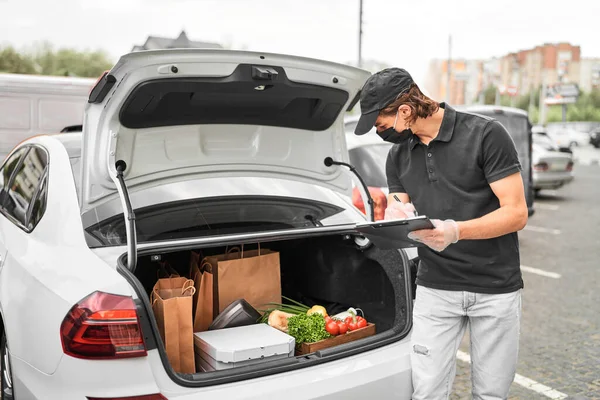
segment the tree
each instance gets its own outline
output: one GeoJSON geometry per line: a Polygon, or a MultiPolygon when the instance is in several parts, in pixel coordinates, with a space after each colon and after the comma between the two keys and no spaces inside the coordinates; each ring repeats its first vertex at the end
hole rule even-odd
{"type": "Polygon", "coordinates": [[[35,64],[30,57],[19,54],[14,48],[10,47],[5,48],[0,50],[0,72],[10,73],[31,74],[35,74],[36,72],[35,64]]]}
{"type": "Polygon", "coordinates": [[[494,85],[490,85],[485,89],[484,94],[484,104],[488,105],[492,105],[495,104],[496,93],[497,89],[494,85]]]}
{"type": "Polygon", "coordinates": [[[10,47],[3,50],[0,54],[0,69],[5,72],[31,74],[70,76],[91,77],[99,77],[105,70],[109,70],[114,64],[110,59],[106,53],[100,50],[92,51],[81,51],[65,48],[61,48],[55,51],[51,44],[45,42],[40,45],[35,46],[32,51],[19,53],[10,47]]]}

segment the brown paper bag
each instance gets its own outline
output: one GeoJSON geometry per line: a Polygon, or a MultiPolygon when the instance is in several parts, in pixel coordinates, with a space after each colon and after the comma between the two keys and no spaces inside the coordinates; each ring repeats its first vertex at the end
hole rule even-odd
{"type": "Polygon", "coordinates": [[[195,293],[193,297],[193,332],[199,332],[206,331],[213,320],[213,274],[204,271],[200,262],[200,257],[198,253],[192,252],[190,275],[194,281],[195,293]]]}
{"type": "Polygon", "coordinates": [[[200,265],[202,276],[199,282],[195,278],[195,284],[199,291],[194,323],[194,330],[207,328],[217,315],[233,302],[239,299],[244,299],[255,308],[260,309],[270,302],[281,303],[281,281],[279,252],[259,248],[258,250],[245,251],[236,247],[225,254],[205,257],[200,265]]]}
{"type": "Polygon", "coordinates": [[[184,277],[171,277],[158,280],[153,289],[151,296],[152,307],[158,324],[160,334],[164,344],[170,364],[175,371],[181,373],[195,373],[195,367],[192,314],[192,301],[195,290],[193,281],[184,277]]]}

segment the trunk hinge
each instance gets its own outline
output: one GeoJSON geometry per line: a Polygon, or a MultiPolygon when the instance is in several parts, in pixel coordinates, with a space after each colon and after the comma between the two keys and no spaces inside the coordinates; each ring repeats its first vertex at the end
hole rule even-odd
{"type": "Polygon", "coordinates": [[[132,208],[127,188],[124,180],[123,173],[126,169],[126,163],[122,160],[118,160],[115,164],[115,166],[117,173],[116,177],[119,184],[119,192],[123,208],[126,227],[127,247],[128,256],[127,257],[127,266],[130,271],[134,273],[137,262],[137,241],[136,232],[135,215],[132,208]]]}

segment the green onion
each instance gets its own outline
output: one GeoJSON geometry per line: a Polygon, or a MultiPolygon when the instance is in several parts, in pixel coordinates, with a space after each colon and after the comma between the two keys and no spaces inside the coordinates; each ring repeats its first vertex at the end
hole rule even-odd
{"type": "Polygon", "coordinates": [[[271,302],[263,305],[269,308],[263,309],[258,309],[259,312],[263,313],[257,322],[262,323],[266,323],[271,312],[277,310],[291,314],[297,315],[301,314],[305,314],[311,308],[299,302],[284,296],[281,297],[292,304],[275,303],[271,302]]]}

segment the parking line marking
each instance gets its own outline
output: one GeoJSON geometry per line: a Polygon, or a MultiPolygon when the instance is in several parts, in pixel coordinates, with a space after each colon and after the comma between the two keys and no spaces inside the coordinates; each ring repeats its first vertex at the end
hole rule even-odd
{"type": "Polygon", "coordinates": [[[561,275],[557,273],[547,271],[535,268],[523,265],[519,266],[523,272],[524,271],[532,273],[551,278],[557,279],[561,278],[561,275]]]}
{"type": "Polygon", "coordinates": [[[523,230],[541,233],[547,233],[557,235],[561,234],[561,230],[555,229],[540,227],[530,225],[526,225],[523,229],[523,230]]]}
{"type": "MultiPolygon", "coordinates": [[[[568,396],[565,394],[533,380],[518,374],[515,374],[514,383],[519,385],[527,389],[535,392],[551,399],[556,400],[566,399],[568,396]]],[[[457,352],[457,358],[462,361],[467,363],[471,363],[471,359],[469,354],[459,350],[457,352]]]]}
{"type": "Polygon", "coordinates": [[[535,209],[545,210],[554,211],[558,210],[561,207],[557,205],[556,205],[541,203],[536,203],[534,206],[535,209]]]}

